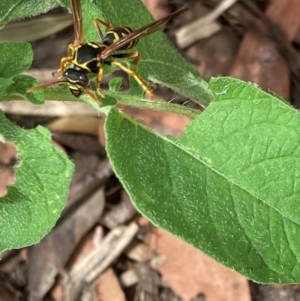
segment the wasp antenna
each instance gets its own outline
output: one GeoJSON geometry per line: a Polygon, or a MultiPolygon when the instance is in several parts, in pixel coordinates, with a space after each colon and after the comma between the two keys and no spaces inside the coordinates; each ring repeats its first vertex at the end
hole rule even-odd
{"type": "Polygon", "coordinates": [[[92,91],[87,88],[83,87],[81,87],[84,92],[90,96],[93,100],[99,104],[103,104],[102,103],[92,91]]]}
{"type": "Polygon", "coordinates": [[[44,84],[37,86],[32,87],[25,92],[30,93],[36,91],[41,90],[54,85],[64,83],[66,82],[62,82],[56,81],[54,82],[52,82],[44,84]]]}

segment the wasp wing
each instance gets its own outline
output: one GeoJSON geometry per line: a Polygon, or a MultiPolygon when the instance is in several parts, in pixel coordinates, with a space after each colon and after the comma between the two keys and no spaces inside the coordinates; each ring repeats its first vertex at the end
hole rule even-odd
{"type": "Polygon", "coordinates": [[[130,43],[130,42],[140,38],[148,35],[157,31],[165,28],[167,22],[173,18],[185,12],[191,7],[187,6],[186,6],[165,17],[147,25],[139,29],[132,32],[111,45],[109,46],[101,52],[100,58],[103,60],[114,54],[112,53],[122,48],[130,43]]]}
{"type": "Polygon", "coordinates": [[[75,34],[75,40],[74,44],[76,45],[83,44],[83,32],[82,17],[82,13],[80,0],[70,0],[71,8],[72,12],[73,22],[75,34]]]}

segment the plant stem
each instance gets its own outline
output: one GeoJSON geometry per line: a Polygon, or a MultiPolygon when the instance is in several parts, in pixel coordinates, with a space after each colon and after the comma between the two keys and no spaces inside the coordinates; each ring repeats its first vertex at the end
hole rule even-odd
{"type": "MultiPolygon", "coordinates": [[[[111,99],[115,100],[115,104],[126,106],[130,106],[140,108],[145,108],[158,111],[174,113],[180,115],[185,116],[191,119],[194,119],[200,115],[201,111],[189,108],[182,105],[174,104],[169,102],[159,101],[154,102],[154,101],[147,100],[141,97],[129,95],[124,93],[116,92],[112,92],[104,91],[107,97],[104,101],[104,107],[100,106],[87,95],[82,95],[82,100],[87,103],[93,106],[96,110],[101,112],[106,113],[107,104],[105,107],[105,101],[111,99]]],[[[78,101],[78,99],[73,96],[65,89],[45,89],[45,99],[49,100],[72,101],[78,101]]],[[[5,101],[16,100],[22,100],[21,97],[9,95],[10,96],[5,97],[5,101]]]]}
{"type": "Polygon", "coordinates": [[[200,113],[201,115],[201,111],[200,111],[183,106],[184,105],[173,104],[169,102],[158,101],[154,102],[155,101],[146,100],[142,98],[122,93],[122,97],[120,97],[120,93],[112,92],[107,92],[106,95],[110,96],[117,99],[117,103],[121,105],[128,106],[130,106],[140,108],[144,108],[165,112],[169,112],[185,116],[189,118],[194,119],[199,116],[200,113]]]}

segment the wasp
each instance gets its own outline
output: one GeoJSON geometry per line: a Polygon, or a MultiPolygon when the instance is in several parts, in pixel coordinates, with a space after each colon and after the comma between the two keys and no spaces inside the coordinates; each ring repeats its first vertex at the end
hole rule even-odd
{"type": "Polygon", "coordinates": [[[138,68],[138,63],[140,59],[140,53],[137,51],[125,53],[114,53],[120,50],[125,50],[133,48],[138,42],[140,38],[144,37],[164,28],[167,22],[171,19],[187,11],[190,7],[184,7],[165,17],[136,30],[127,26],[113,27],[111,23],[95,18],[93,23],[100,42],[88,42],[84,41],[83,31],[82,14],[80,0],[70,0],[71,5],[75,35],[74,43],[68,45],[67,56],[61,59],[59,69],[52,73],[53,77],[57,73],[62,74],[56,81],[37,86],[31,88],[26,92],[31,92],[46,88],[55,85],[63,84],[68,86],[71,92],[75,97],[79,97],[83,92],[87,94],[98,103],[101,103],[97,96],[88,88],[89,82],[89,74],[93,73],[96,74],[96,84],[97,94],[104,99],[105,97],[101,92],[100,85],[103,75],[103,69],[104,65],[115,66],[134,78],[143,90],[148,98],[155,99],[149,88],[150,84],[139,75],[138,68]],[[134,70],[129,69],[116,59],[132,59],[134,70]],[[104,35],[100,28],[100,24],[107,28],[104,35]]]}

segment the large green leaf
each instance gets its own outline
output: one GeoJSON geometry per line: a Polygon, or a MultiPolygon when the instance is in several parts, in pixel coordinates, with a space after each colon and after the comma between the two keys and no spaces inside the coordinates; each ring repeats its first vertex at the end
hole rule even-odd
{"type": "Polygon", "coordinates": [[[3,78],[0,77],[0,100],[2,100],[4,95],[5,95],[7,87],[8,88],[12,83],[13,85],[13,81],[11,79],[7,79],[3,78]]]}
{"type": "MultiPolygon", "coordinates": [[[[0,27],[9,22],[18,19],[20,19],[25,17],[39,14],[44,13],[57,6],[57,0],[46,0],[42,1],[30,0],[1,0],[0,13],[0,27]]],[[[1,30],[0,32],[0,38],[1,36],[1,30]]]]}
{"type": "Polygon", "coordinates": [[[7,88],[6,93],[7,94],[11,95],[20,96],[36,104],[40,104],[44,103],[44,95],[43,91],[39,91],[36,93],[27,93],[27,90],[38,83],[38,81],[30,76],[24,75],[25,74],[21,74],[14,77],[13,78],[13,84],[12,84],[7,88]]]}
{"type": "Polygon", "coordinates": [[[33,55],[32,49],[30,44],[25,42],[1,42],[0,45],[1,60],[0,69],[0,77],[8,79],[28,69],[32,63],[33,55]]]}
{"type": "Polygon", "coordinates": [[[8,194],[0,200],[0,252],[6,249],[19,248],[36,243],[48,233],[54,225],[59,216],[66,201],[68,189],[73,170],[73,164],[67,159],[65,155],[52,144],[50,134],[46,129],[39,127],[34,130],[27,131],[20,128],[13,123],[7,120],[0,110],[0,137],[11,142],[16,146],[18,154],[19,164],[15,169],[16,177],[16,183],[8,188],[8,194]]]}
{"type": "Polygon", "coordinates": [[[178,236],[219,261],[258,282],[300,283],[300,238],[300,190],[298,186],[300,175],[300,118],[298,112],[277,97],[269,95],[252,85],[236,80],[225,78],[213,79],[210,85],[217,97],[204,112],[189,125],[185,134],[179,139],[162,137],[114,109],[108,114],[106,123],[107,151],[114,169],[130,196],[138,210],[158,226],[178,236]]]}
{"type": "Polygon", "coordinates": [[[43,91],[39,91],[36,93],[27,93],[27,89],[28,89],[34,85],[38,84],[37,80],[27,75],[19,74],[29,68],[33,58],[33,54],[32,49],[30,44],[25,42],[0,42],[0,53],[2,53],[2,62],[0,65],[0,101],[8,98],[13,96],[21,97],[26,99],[34,103],[39,104],[44,102],[44,95],[43,91]]]}

